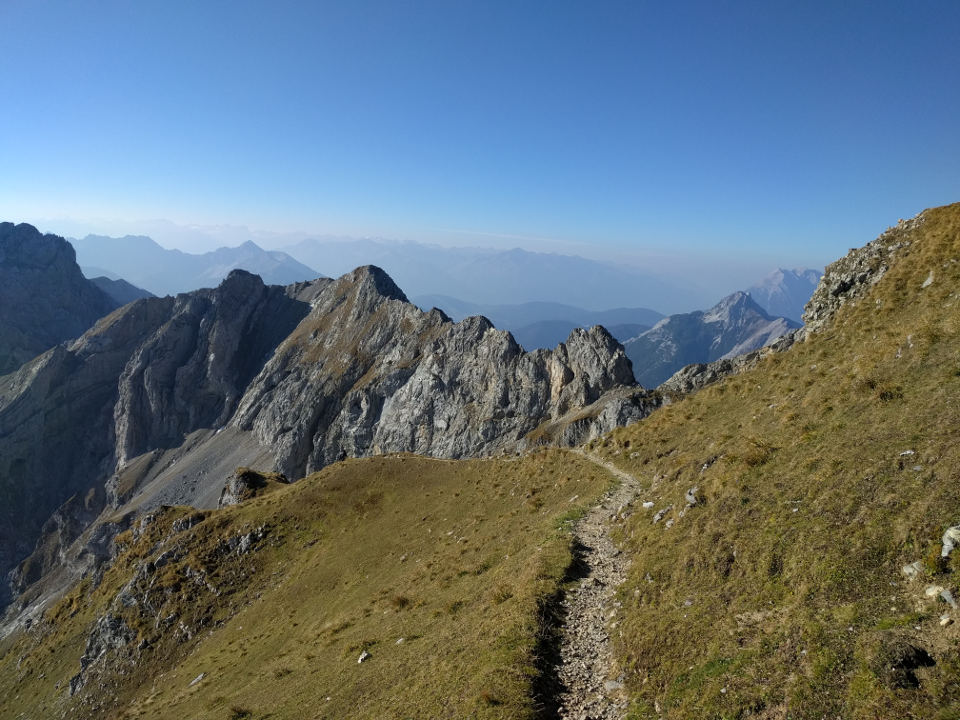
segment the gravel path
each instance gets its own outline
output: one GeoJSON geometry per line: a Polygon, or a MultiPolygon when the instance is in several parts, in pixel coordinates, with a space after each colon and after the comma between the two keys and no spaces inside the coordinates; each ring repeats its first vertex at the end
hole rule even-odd
{"type": "Polygon", "coordinates": [[[614,628],[620,604],[616,599],[616,590],[626,577],[629,562],[610,539],[610,522],[633,502],[639,487],[638,481],[612,464],[581,450],[575,450],[582,456],[602,467],[620,480],[619,485],[611,491],[577,523],[574,529],[575,542],[580,548],[580,560],[585,566],[586,575],[563,599],[564,623],[560,651],[561,662],[556,674],[563,688],[559,700],[559,717],[565,720],[610,720],[622,718],[627,708],[627,700],[623,690],[622,677],[617,674],[608,630],[614,628]]]}

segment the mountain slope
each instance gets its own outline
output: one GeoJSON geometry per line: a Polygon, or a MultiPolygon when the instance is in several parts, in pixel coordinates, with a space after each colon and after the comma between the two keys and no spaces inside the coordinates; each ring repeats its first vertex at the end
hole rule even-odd
{"type": "Polygon", "coordinates": [[[83,238],[70,240],[75,247],[79,264],[97,275],[108,274],[118,276],[135,285],[157,295],[173,295],[202,288],[215,287],[234,269],[241,269],[259,275],[267,285],[286,285],[319,277],[319,273],[279,251],[265,251],[250,240],[237,247],[225,247],[202,254],[192,254],[163,248],[150,238],[141,236],[112,237],[89,235],[83,238]]]}
{"type": "Polygon", "coordinates": [[[118,306],[124,305],[139,299],[150,297],[155,297],[152,293],[137,287],[122,279],[114,279],[103,276],[97,276],[90,279],[92,283],[98,287],[116,302],[118,306]]]}
{"type": "Polygon", "coordinates": [[[772,272],[760,282],[752,286],[746,291],[751,297],[768,315],[776,317],[785,317],[796,322],[801,322],[804,308],[818,285],[822,273],[812,269],[799,269],[789,270],[781,268],[772,272]]]}
{"type": "Polygon", "coordinates": [[[807,311],[807,340],[761,360],[756,368],[719,382],[593,444],[608,460],[648,482],[638,498],[653,503],[622,524],[619,534],[634,563],[621,592],[619,650],[635,717],[949,718],[960,714],[957,611],[949,601],[958,596],[958,554],[942,555],[945,530],[960,523],[960,456],[955,435],[960,422],[960,204],[926,211],[830,266],[807,311]]]}
{"type": "MultiPolygon", "coordinates": [[[[535,442],[574,444],[649,412],[659,401],[636,387],[623,348],[601,328],[573,331],[565,344],[550,351],[523,352],[510,335],[479,317],[455,324],[438,311],[422,313],[381,269],[366,266],[336,280],[325,279],[286,287],[266,286],[255,276],[236,270],[216,289],[138,301],[115,312],[75,342],[61,346],[0,381],[0,484],[7,498],[5,523],[0,528],[0,572],[24,558],[37,540],[38,548],[12,575],[17,593],[50,570],[48,558],[73,556],[70,566],[84,573],[101,555],[83,546],[67,551],[78,535],[54,528],[56,537],[40,534],[41,525],[54,509],[76,493],[98,492],[107,527],[115,509],[140,511],[168,503],[215,507],[224,478],[238,465],[256,464],[297,478],[346,457],[405,451],[446,458],[515,451],[535,442]],[[46,478],[40,491],[35,490],[36,477],[46,478]]],[[[22,598],[15,609],[35,610],[36,592],[22,598]]]]}
{"type": "Polygon", "coordinates": [[[76,262],[73,249],[64,239],[54,235],[43,235],[29,224],[0,223],[0,375],[13,371],[25,362],[66,339],[79,336],[100,318],[119,305],[83,276],[76,262]]]}
{"type": "Polygon", "coordinates": [[[534,681],[537,676],[545,607],[560,585],[572,557],[567,524],[610,483],[608,475],[572,453],[553,449],[514,459],[451,462],[404,456],[345,461],[290,486],[267,480],[262,496],[222,510],[199,512],[186,508],[162,508],[117,538],[119,557],[96,583],[82,583],[30,629],[0,649],[0,690],[4,716],[103,718],[274,718],[535,717],[534,681]]]}
{"type": "Polygon", "coordinates": [[[800,325],[787,319],[770,317],[746,293],[738,292],[726,297],[709,310],[671,316],[662,320],[652,328],[625,342],[624,347],[632,363],[636,378],[644,387],[656,387],[684,366],[696,363],[704,363],[745,353],[770,343],[800,325]]]}

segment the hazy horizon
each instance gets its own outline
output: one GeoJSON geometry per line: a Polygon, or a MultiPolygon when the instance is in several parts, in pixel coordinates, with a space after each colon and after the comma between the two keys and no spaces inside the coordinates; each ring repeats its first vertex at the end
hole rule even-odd
{"type": "MultiPolygon", "coordinates": [[[[656,308],[671,312],[704,309],[729,294],[757,283],[776,269],[812,269],[823,271],[823,265],[793,262],[783,257],[759,255],[746,259],[708,250],[695,254],[660,249],[631,252],[599,245],[532,243],[521,245],[523,238],[491,238],[491,243],[483,243],[481,237],[472,237],[473,243],[448,244],[390,237],[358,237],[304,233],[272,233],[234,226],[182,226],[163,220],[146,222],[142,224],[106,222],[94,225],[65,221],[41,221],[33,223],[42,231],[54,233],[70,239],[81,239],[89,235],[119,238],[128,236],[149,238],[165,249],[174,249],[193,254],[201,254],[225,247],[233,248],[251,240],[264,250],[280,250],[324,275],[336,276],[360,264],[379,264],[375,255],[365,256],[359,249],[351,252],[352,264],[335,261],[318,266],[299,253],[296,246],[305,241],[333,246],[340,243],[373,244],[378,248],[402,249],[471,250],[493,253],[515,250],[546,255],[582,259],[672,283],[689,296],[689,301],[678,304],[675,299],[666,300],[656,308]],[[107,231],[89,232],[106,227],[107,231]]],[[[402,287],[413,294],[447,294],[461,300],[483,304],[490,301],[469,293],[402,287]]],[[[657,303],[617,301],[606,302],[599,296],[596,302],[580,304],[594,310],[643,305],[654,307],[657,303]]],[[[558,293],[548,293],[525,301],[564,302],[563,296],[558,293]]]]}
{"type": "Polygon", "coordinates": [[[960,141],[952,120],[960,114],[960,97],[941,81],[960,61],[953,31],[960,20],[960,6],[943,1],[908,7],[890,2],[817,3],[792,7],[750,1],[723,7],[698,1],[680,6],[615,2],[598,6],[419,2],[409,6],[372,0],[356,3],[232,3],[229,12],[210,4],[102,2],[92,7],[54,1],[0,4],[7,45],[0,86],[11,110],[0,117],[0,217],[60,233],[147,234],[163,245],[199,252],[250,238],[269,248],[315,235],[388,238],[454,246],[522,247],[645,266],[658,263],[680,270],[685,260],[736,284],[738,268],[820,267],[872,239],[899,218],[960,199],[960,141]]]}

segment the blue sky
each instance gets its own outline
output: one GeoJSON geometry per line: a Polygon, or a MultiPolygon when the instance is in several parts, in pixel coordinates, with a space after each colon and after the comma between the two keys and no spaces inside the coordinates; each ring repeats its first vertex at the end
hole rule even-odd
{"type": "Polygon", "coordinates": [[[56,2],[8,0],[0,3],[4,47],[0,68],[0,217],[63,232],[79,227],[108,232],[159,218],[182,224],[243,225],[263,230],[417,239],[451,244],[502,245],[628,253],[703,253],[797,265],[821,265],[925,207],[960,200],[960,2],[546,2],[175,2],[56,2]]]}

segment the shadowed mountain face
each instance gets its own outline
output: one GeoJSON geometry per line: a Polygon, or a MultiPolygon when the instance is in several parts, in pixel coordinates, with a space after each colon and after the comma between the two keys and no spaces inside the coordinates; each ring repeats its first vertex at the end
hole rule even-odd
{"type": "Polygon", "coordinates": [[[93,283],[114,300],[119,305],[124,305],[135,300],[150,297],[155,297],[152,293],[137,287],[122,279],[114,279],[103,276],[90,278],[93,283]]]}
{"type": "Polygon", "coordinates": [[[709,310],[671,316],[659,322],[652,328],[625,342],[624,347],[631,360],[636,378],[645,387],[654,388],[686,365],[709,362],[742,354],[769,344],[791,330],[800,327],[799,323],[783,318],[771,318],[746,293],[738,292],[729,296],[709,310]]]}
{"type": "Polygon", "coordinates": [[[250,241],[237,247],[220,249],[202,254],[191,254],[176,250],[167,250],[149,238],[141,236],[112,237],[89,235],[83,238],[71,240],[76,250],[79,264],[91,274],[119,277],[156,295],[169,295],[216,286],[234,269],[241,269],[258,275],[268,284],[284,285],[321,277],[320,273],[298,262],[284,252],[264,250],[250,241]]]}
{"type": "MultiPolygon", "coordinates": [[[[0,535],[0,571],[8,570],[28,553],[49,513],[77,492],[94,498],[67,507],[93,513],[98,496],[109,508],[147,508],[162,504],[216,505],[225,477],[238,465],[272,466],[294,479],[343,458],[402,451],[452,458],[514,450],[548,438],[569,445],[646,414],[656,404],[636,386],[623,348],[602,327],[573,331],[565,343],[550,351],[524,352],[511,336],[480,316],[455,324],[440,311],[421,312],[381,269],[366,266],[335,280],[323,279],[281,287],[264,285],[255,275],[235,270],[216,289],[140,300],[120,308],[74,342],[57,347],[0,381],[0,490],[5,500],[0,535]],[[545,423],[551,429],[532,436],[545,423]]],[[[44,542],[41,557],[56,557],[49,543],[63,547],[76,539],[61,528],[84,525],[63,520],[56,541],[44,542]]],[[[18,589],[43,572],[37,556],[13,576],[18,589]]]]}
{"type": "Polygon", "coordinates": [[[781,268],[774,271],[761,281],[747,290],[752,299],[770,316],[787,318],[796,322],[801,322],[804,308],[810,299],[820,280],[822,272],[811,269],[786,270],[781,268]]]}
{"type": "Polygon", "coordinates": [[[83,276],[76,262],[73,248],[64,239],[54,235],[43,235],[29,224],[0,223],[0,375],[10,372],[37,355],[64,340],[79,336],[99,318],[107,314],[119,304],[83,276]]]}
{"type": "Polygon", "coordinates": [[[98,490],[128,456],[154,448],[180,444],[185,433],[225,422],[230,417],[247,383],[259,370],[271,351],[307,312],[309,305],[287,294],[285,288],[264,286],[258,277],[237,270],[216,289],[173,297],[137,300],[106,317],[76,341],[58,345],[0,381],[0,573],[4,573],[33,547],[42,522],[72,494],[98,490]]]}

